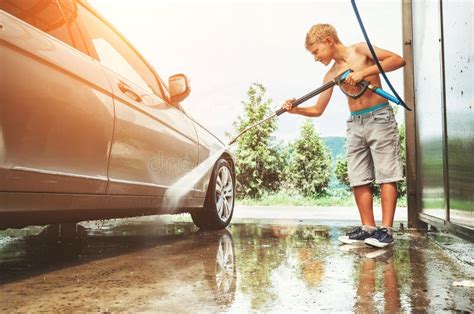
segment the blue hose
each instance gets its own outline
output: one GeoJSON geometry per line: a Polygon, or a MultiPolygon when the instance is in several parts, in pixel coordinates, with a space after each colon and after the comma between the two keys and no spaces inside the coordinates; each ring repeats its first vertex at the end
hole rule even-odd
{"type": "Polygon", "coordinates": [[[375,87],[371,90],[375,93],[389,100],[398,105],[400,105],[400,100],[390,94],[386,92],[382,89],[377,87],[375,87]]]}
{"type": "MultiPolygon", "coordinates": [[[[372,56],[374,61],[378,68],[380,73],[383,77],[385,81],[395,96],[398,102],[394,102],[404,107],[406,110],[411,111],[411,110],[404,102],[398,94],[392,85],[385,73],[376,55],[372,45],[370,41],[364,26],[358,10],[356,5],[355,0],[350,0],[355,13],[357,19],[363,34],[372,56]]],[[[376,92],[376,93],[392,101],[394,101],[387,97],[376,92]]],[[[388,94],[390,97],[394,97],[388,94]]]]}

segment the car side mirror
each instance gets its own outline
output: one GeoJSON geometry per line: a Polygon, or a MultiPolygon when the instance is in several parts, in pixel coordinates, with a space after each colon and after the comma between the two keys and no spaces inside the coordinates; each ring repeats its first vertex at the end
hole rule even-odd
{"type": "Polygon", "coordinates": [[[171,103],[172,102],[174,104],[178,103],[187,98],[190,93],[191,90],[189,84],[188,78],[183,74],[175,74],[170,77],[168,87],[169,85],[171,103]]]}

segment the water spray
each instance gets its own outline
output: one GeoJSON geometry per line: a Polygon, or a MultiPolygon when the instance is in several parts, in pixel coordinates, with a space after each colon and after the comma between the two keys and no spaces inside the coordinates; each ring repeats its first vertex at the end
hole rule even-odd
{"type": "Polygon", "coordinates": [[[182,177],[169,188],[166,192],[164,196],[163,202],[163,206],[164,210],[168,213],[174,213],[179,206],[179,202],[183,197],[186,194],[193,189],[196,184],[206,175],[209,170],[213,168],[216,162],[228,147],[229,146],[225,146],[210,154],[209,157],[192,170],[182,177]]]}

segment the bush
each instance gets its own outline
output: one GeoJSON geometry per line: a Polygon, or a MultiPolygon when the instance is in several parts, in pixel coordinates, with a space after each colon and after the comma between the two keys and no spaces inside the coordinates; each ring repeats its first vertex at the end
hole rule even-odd
{"type": "Polygon", "coordinates": [[[337,180],[347,187],[351,186],[350,185],[348,177],[347,166],[347,159],[345,158],[339,158],[337,161],[336,166],[335,173],[337,180]]]}
{"type": "Polygon", "coordinates": [[[301,192],[305,196],[314,196],[326,190],[328,186],[332,170],[331,163],[331,158],[323,142],[315,131],[312,120],[306,119],[301,128],[300,138],[292,145],[292,149],[293,153],[290,160],[289,167],[289,179],[293,186],[301,192]]]}

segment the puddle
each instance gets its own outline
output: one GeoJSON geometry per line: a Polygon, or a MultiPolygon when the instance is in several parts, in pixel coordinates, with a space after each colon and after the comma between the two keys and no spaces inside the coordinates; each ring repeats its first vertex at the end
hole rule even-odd
{"type": "Polygon", "coordinates": [[[401,233],[396,236],[396,244],[391,248],[379,250],[363,246],[350,245],[341,246],[336,239],[348,229],[340,225],[292,224],[238,223],[225,230],[212,232],[200,232],[192,223],[161,221],[145,218],[119,220],[99,225],[91,224],[79,227],[74,235],[64,231],[64,237],[54,238],[55,229],[12,231],[4,231],[0,237],[0,311],[170,311],[174,312],[245,311],[321,311],[396,312],[473,311],[473,286],[458,283],[472,283],[474,278],[472,268],[458,268],[456,261],[446,255],[442,249],[423,234],[401,233]]]}

